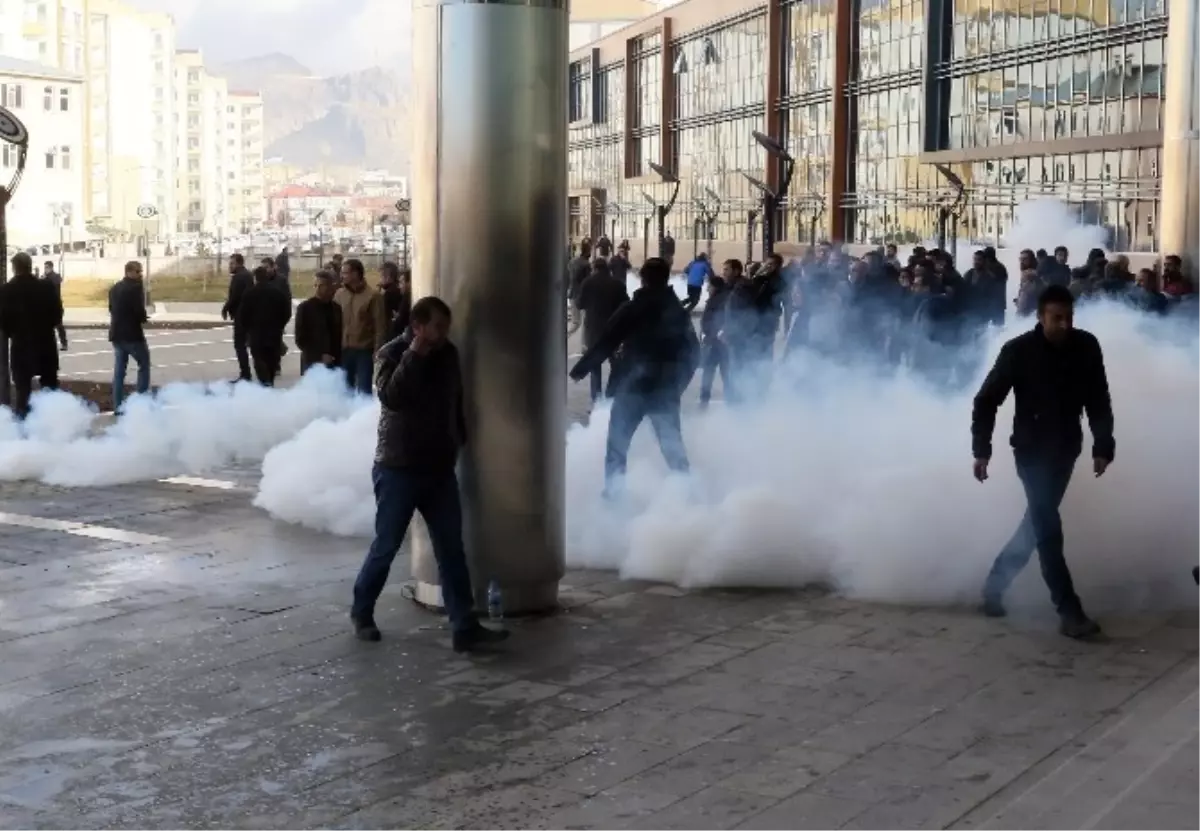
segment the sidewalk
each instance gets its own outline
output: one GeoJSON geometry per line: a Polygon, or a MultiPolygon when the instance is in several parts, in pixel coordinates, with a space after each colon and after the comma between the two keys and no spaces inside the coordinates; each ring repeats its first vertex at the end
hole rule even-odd
{"type": "Polygon", "coordinates": [[[400,555],[377,615],[386,637],[379,645],[356,642],[348,631],[347,594],[366,544],[277,525],[249,505],[257,474],[248,467],[209,474],[217,478],[77,491],[22,484],[0,484],[0,809],[7,827],[71,828],[264,827],[650,828],[1197,827],[1196,611],[1103,621],[1111,641],[1084,645],[1058,637],[1050,622],[987,621],[969,610],[880,606],[849,602],[817,591],[683,591],[588,571],[567,574],[560,615],[510,623],[515,634],[503,653],[470,660],[452,655],[439,621],[401,596],[407,557],[400,555]]]}
{"type": "MultiPolygon", "coordinates": [[[[154,327],[164,325],[193,323],[198,324],[219,324],[226,323],[221,315],[222,304],[212,303],[154,303],[149,316],[149,326],[154,327]]],[[[100,307],[73,307],[64,309],[64,325],[71,328],[90,328],[109,325],[108,309],[100,307]]]]}

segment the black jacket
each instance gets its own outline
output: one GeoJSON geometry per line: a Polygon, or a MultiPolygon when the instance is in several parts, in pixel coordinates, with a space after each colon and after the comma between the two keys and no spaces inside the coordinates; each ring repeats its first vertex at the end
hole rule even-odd
{"type": "Polygon", "coordinates": [[[13,277],[0,288],[0,329],[11,338],[10,360],[13,372],[34,375],[56,372],[59,365],[59,354],[56,329],[63,322],[63,308],[60,294],[54,285],[31,275],[13,277]]]}
{"type": "Polygon", "coordinates": [[[710,290],[701,317],[700,328],[702,334],[706,340],[715,339],[724,328],[727,305],[732,293],[732,289],[724,279],[709,282],[710,290]]]}
{"type": "Polygon", "coordinates": [[[295,311],[295,341],[301,357],[302,371],[315,364],[320,364],[323,355],[331,355],[335,360],[335,365],[340,364],[342,344],[342,309],[334,300],[324,301],[312,296],[298,304],[295,311]]]}
{"type": "Polygon", "coordinates": [[[585,279],[589,276],[591,269],[590,263],[586,257],[578,256],[571,260],[568,266],[568,297],[573,301],[577,301],[580,289],[585,279]]]}
{"type": "Polygon", "coordinates": [[[285,328],[292,312],[290,300],[271,282],[257,283],[246,290],[239,300],[236,325],[246,333],[247,343],[251,349],[279,349],[285,328]]]}
{"type": "Polygon", "coordinates": [[[628,259],[618,252],[612,255],[608,261],[610,271],[613,277],[625,283],[628,274],[631,269],[631,265],[628,259]]]}
{"type": "Polygon", "coordinates": [[[631,300],[620,307],[610,320],[597,342],[588,348],[569,373],[574,380],[582,379],[608,359],[613,359],[613,378],[609,385],[616,394],[658,395],[679,396],[686,389],[699,363],[699,343],[688,312],[684,310],[675,291],[668,285],[655,288],[644,287],[636,291],[631,300]]]}
{"type": "Polygon", "coordinates": [[[430,473],[446,473],[454,470],[460,450],[467,442],[463,390],[459,357],[456,347],[449,342],[425,355],[419,355],[408,349],[412,336],[411,331],[381,347],[376,360],[375,389],[381,404],[375,462],[383,466],[430,473]]]}
{"type": "Polygon", "coordinates": [[[228,317],[236,322],[239,317],[239,310],[244,295],[254,284],[253,274],[243,266],[230,274],[230,279],[227,298],[222,310],[222,315],[228,317]]]}
{"type": "Polygon", "coordinates": [[[608,322],[620,307],[629,300],[628,292],[624,280],[619,280],[607,274],[593,273],[584,280],[580,287],[577,301],[579,308],[585,312],[583,328],[583,341],[585,346],[591,346],[598,341],[608,322]]]}
{"type": "Polygon", "coordinates": [[[997,411],[1011,389],[1015,397],[1015,411],[1011,444],[1017,454],[1051,454],[1075,457],[1082,451],[1081,414],[1086,410],[1093,437],[1093,456],[1112,461],[1115,451],[1114,420],[1101,347],[1093,334],[1077,329],[1072,330],[1065,343],[1055,346],[1046,339],[1039,324],[1036,328],[1007,342],[975,398],[972,421],[973,454],[977,458],[986,459],[992,456],[992,439],[997,411]]]}
{"type": "Polygon", "coordinates": [[[389,288],[381,292],[384,303],[384,309],[389,333],[386,340],[390,341],[403,335],[409,326],[411,311],[411,295],[397,288],[389,288]]]}
{"type": "Polygon", "coordinates": [[[145,342],[144,325],[148,320],[143,283],[139,280],[124,278],[112,285],[109,293],[108,304],[110,319],[108,338],[111,343],[132,343],[145,342]]]}

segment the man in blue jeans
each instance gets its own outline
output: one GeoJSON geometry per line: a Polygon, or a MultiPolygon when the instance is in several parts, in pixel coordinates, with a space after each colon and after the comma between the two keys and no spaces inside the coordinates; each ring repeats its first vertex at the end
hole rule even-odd
{"type": "Polygon", "coordinates": [[[386,583],[392,562],[403,542],[415,510],[420,512],[426,523],[439,572],[443,602],[451,622],[454,651],[463,652],[506,639],[507,633],[482,627],[476,615],[473,590],[463,542],[461,501],[455,469],[459,452],[466,440],[462,379],[458,352],[447,336],[451,318],[449,306],[436,297],[424,297],[412,306],[410,330],[381,348],[374,383],[381,406],[376,454],[372,474],[376,504],[375,536],[356,580],[351,618],[359,640],[378,641],[382,637],[374,619],[374,607],[386,583]]]}
{"type": "Polygon", "coordinates": [[[367,395],[372,393],[372,375],[374,354],[383,345],[388,329],[385,298],[366,283],[364,266],[360,260],[352,258],[344,261],[341,266],[342,285],[336,291],[334,299],[342,309],[342,344],[341,365],[346,374],[349,389],[367,395]]]}
{"type": "Polygon", "coordinates": [[[123,279],[113,285],[109,293],[109,310],[110,314],[109,341],[113,344],[114,358],[114,368],[112,394],[112,410],[117,413],[123,401],[125,380],[129,360],[131,356],[137,364],[136,392],[143,395],[149,391],[151,378],[150,357],[143,326],[148,320],[143,282],[143,268],[139,261],[129,261],[125,267],[123,279]]]}

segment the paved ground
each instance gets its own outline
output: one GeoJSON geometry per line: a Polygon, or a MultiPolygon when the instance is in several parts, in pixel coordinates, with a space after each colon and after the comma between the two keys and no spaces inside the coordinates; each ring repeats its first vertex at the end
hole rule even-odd
{"type": "Polygon", "coordinates": [[[387,636],[382,644],[360,644],[348,634],[345,601],[364,544],[277,525],[248,505],[255,473],[243,469],[213,473],[219,481],[68,491],[30,484],[0,485],[0,826],[31,828],[327,827],[970,828],[1197,828],[1197,632],[1195,611],[1104,622],[1112,639],[1099,645],[1068,642],[1040,626],[984,620],[970,611],[854,604],[819,592],[683,592],[594,572],[572,572],[563,583],[564,614],[514,623],[515,636],[502,654],[472,660],[451,655],[437,619],[413,606],[395,583],[378,611],[387,636]]]}

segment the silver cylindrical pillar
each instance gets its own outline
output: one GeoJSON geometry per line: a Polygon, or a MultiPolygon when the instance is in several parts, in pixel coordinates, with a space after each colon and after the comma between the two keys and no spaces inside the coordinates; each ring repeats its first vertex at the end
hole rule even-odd
{"type": "Polygon", "coordinates": [[[1200,265],[1200,179],[1200,121],[1197,98],[1200,92],[1197,76],[1200,71],[1200,17],[1197,0],[1170,0],[1165,96],[1163,116],[1163,148],[1160,250],[1163,255],[1176,254],[1183,258],[1194,278],[1200,265]]]}
{"type": "MultiPolygon", "coordinates": [[[[568,15],[566,0],[413,0],[413,223],[416,240],[413,273],[414,298],[435,293],[450,305],[453,315],[452,337],[461,352],[464,374],[468,439],[460,468],[465,515],[464,532],[478,595],[489,580],[498,580],[508,614],[553,609],[564,569],[565,387],[565,307],[561,301],[562,255],[565,248],[568,15]]],[[[412,565],[419,602],[441,607],[436,565],[423,526],[414,526],[412,565]]]]}

